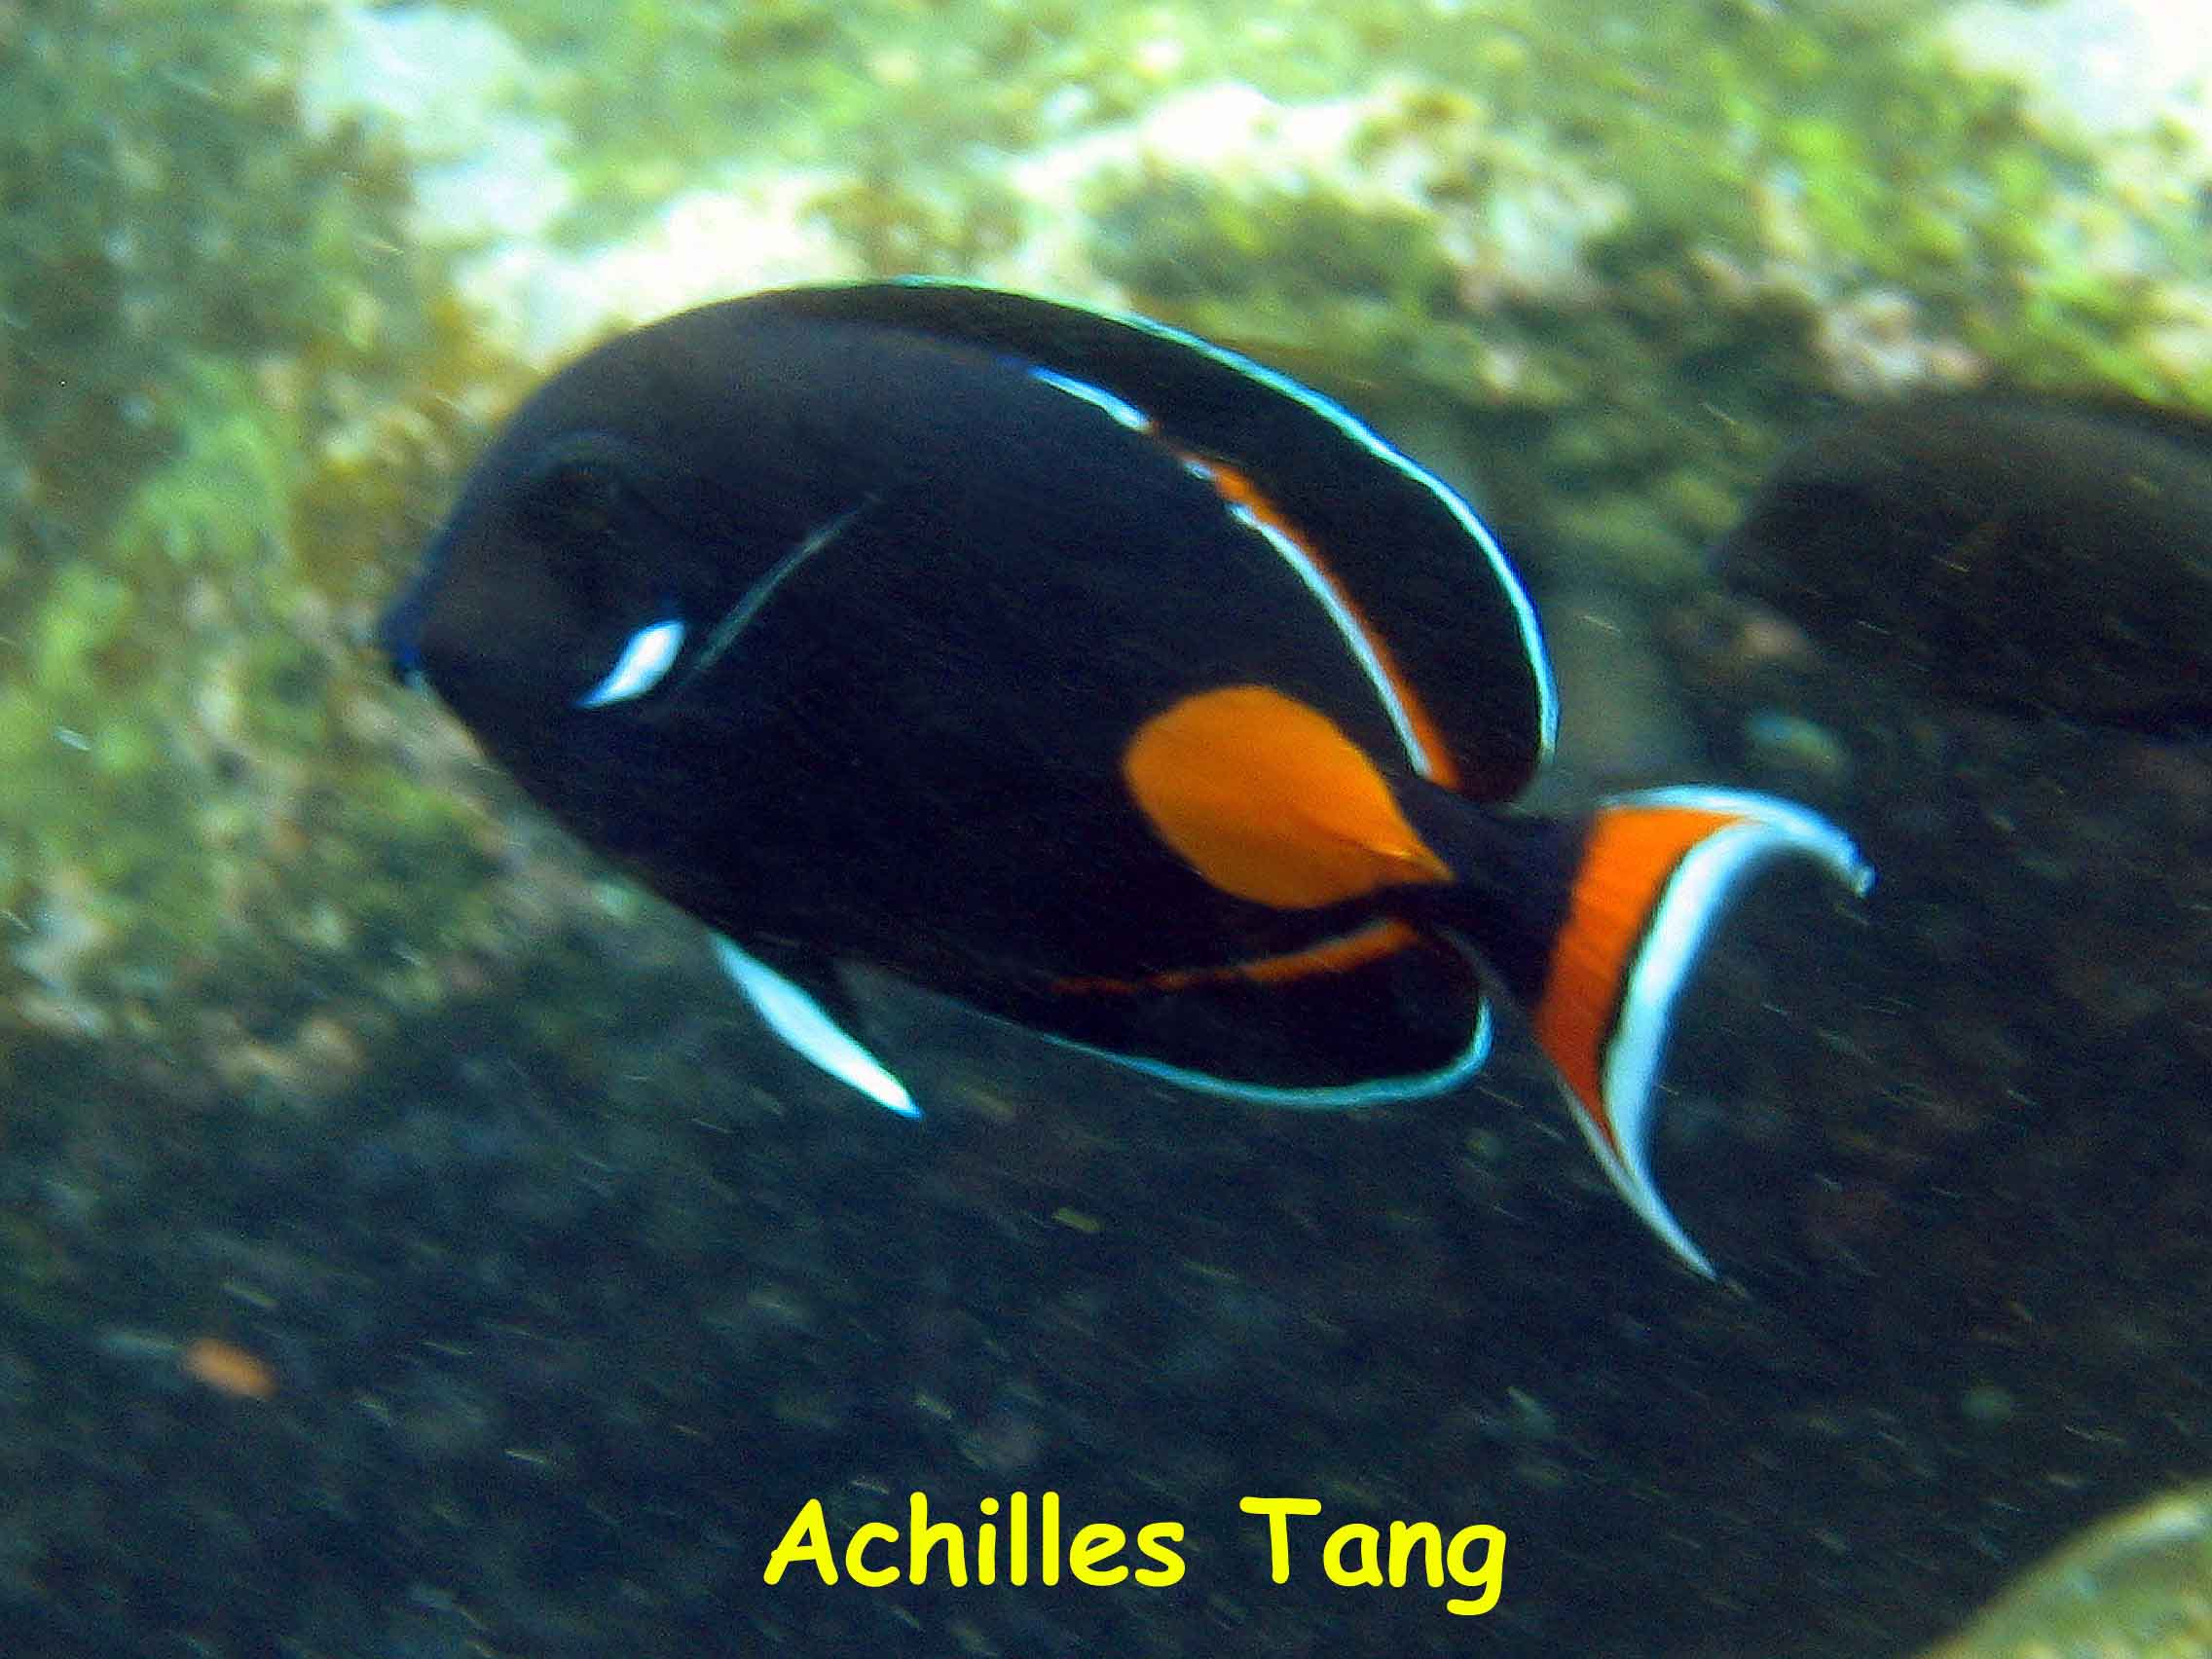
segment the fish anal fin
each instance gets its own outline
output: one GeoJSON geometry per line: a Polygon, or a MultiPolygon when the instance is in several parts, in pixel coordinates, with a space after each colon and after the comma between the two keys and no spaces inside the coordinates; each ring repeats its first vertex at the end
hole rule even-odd
{"type": "Polygon", "coordinates": [[[1141,980],[1073,979],[1058,982],[1025,1024],[1053,1041],[1197,1093],[1276,1108],[1347,1109],[1431,1096],[1453,1089],[1480,1069],[1491,1044],[1492,1020],[1479,968],[1464,949],[1426,939],[1392,919],[1299,950],[1229,965],[1163,972],[1141,980]]]}

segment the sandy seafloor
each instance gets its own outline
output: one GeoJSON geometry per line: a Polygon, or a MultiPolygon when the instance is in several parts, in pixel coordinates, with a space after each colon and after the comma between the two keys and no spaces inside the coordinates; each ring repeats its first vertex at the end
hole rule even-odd
{"type": "Polygon", "coordinates": [[[1857,397],[2006,376],[2212,406],[2203,66],[2182,4],[1964,11],[1942,60],[2018,79],[1990,129],[2064,155],[1991,170],[2051,217],[2019,227],[1992,208],[1918,266],[1847,244],[1857,226],[1927,227],[1854,166],[1882,116],[1782,106],[1849,69],[1760,5],[1659,8],[1691,45],[1657,55],[1602,7],[1589,33],[1658,126],[1628,142],[1722,155],[1714,130],[1668,132],[1663,83],[1743,72],[1733,131],[1758,228],[1739,244],[1682,232],[1529,81],[1561,48],[1524,7],[1431,6],[1493,81],[1469,102],[1398,37],[1297,7],[1267,27],[1336,42],[1293,89],[1237,69],[1277,36],[1179,12],[886,8],[840,27],[807,5],[606,8],[597,48],[536,10],[78,4],[0,7],[0,87],[14,110],[0,379],[0,1653],[17,1656],[1001,1655],[1595,1654],[1677,1659],[1902,1659],[1948,1632],[2032,1560],[2092,1518],[2206,1473],[2212,1422],[2212,751],[1949,705],[1845,663],[1714,586],[1698,557],[1780,442],[1857,397]],[[1323,380],[1484,499],[1530,573],[1559,652],[1566,724],[1544,805],[1678,776],[1797,795],[1851,829],[1881,876],[1867,903],[1783,871],[1734,914],[1681,1010],[1658,1156],[1661,1183],[1724,1277],[1689,1276],[1612,1198],[1518,1033],[1461,1094],[1383,1112],[1276,1114],[1182,1096],[879,983],[873,1032],[931,1111],[919,1125],[869,1109],[780,1050],[720,982],[691,923],[622,884],[485,766],[441,710],[386,682],[365,630],[498,414],[544,365],[615,322],[745,286],[914,266],[1167,311],[1323,380]],[[818,1498],[837,1541],[920,1493],[973,1532],[983,1497],[1052,1491],[1075,1527],[1181,1522],[1184,1576],[1169,1586],[763,1583],[777,1539],[818,1498]],[[1396,1520],[1501,1527],[1510,1542],[1496,1608],[1456,1618],[1442,1590],[1331,1585],[1320,1534],[1396,1520]],[[1382,240],[1278,290],[1220,253],[1304,204],[1382,240]],[[636,71],[719,42],[771,95],[702,139],[723,82],[636,71]],[[855,88],[1005,127],[914,145],[855,88]],[[1317,1498],[1275,1584],[1247,1494],[1317,1498]],[[1249,224],[1186,182],[1101,207],[1087,179],[1134,166],[1263,203],[1249,224]],[[1433,242],[1448,277],[1410,304],[1376,274],[1433,242]],[[660,156],[633,130],[666,107],[694,124],[660,156]]]}

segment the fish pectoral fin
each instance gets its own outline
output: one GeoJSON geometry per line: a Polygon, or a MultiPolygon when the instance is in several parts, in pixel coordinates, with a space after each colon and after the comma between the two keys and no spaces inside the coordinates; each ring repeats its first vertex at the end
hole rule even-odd
{"type": "Polygon", "coordinates": [[[922,1115],[903,1084],[841,1024],[830,1007],[845,1012],[846,997],[833,981],[790,963],[781,971],[721,934],[710,936],[717,959],[749,1002],[776,1035],[809,1062],[891,1111],[914,1119],[922,1115]],[[803,985],[800,976],[815,982],[803,985]]]}
{"type": "Polygon", "coordinates": [[[1673,1008],[1711,926],[1731,894],[1753,868],[1780,855],[1810,857],[1862,896],[1872,885],[1872,872],[1841,830],[1807,810],[1763,795],[1713,789],[1671,789],[1616,796],[1603,805],[1591,824],[1564,924],[1553,945],[1542,992],[1531,1014],[1531,1029],[1564,1082],[1574,1114],[1603,1167],[1627,1202],[1684,1262],[1708,1277],[1715,1272],[1661,1198],[1649,1164],[1657,1077],[1673,1008]]]}

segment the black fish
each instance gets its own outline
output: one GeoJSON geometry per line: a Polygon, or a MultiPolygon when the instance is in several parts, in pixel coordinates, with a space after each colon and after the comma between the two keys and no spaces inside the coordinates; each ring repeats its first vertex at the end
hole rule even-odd
{"type": "Polygon", "coordinates": [[[764,1019],[806,1057],[889,1108],[913,1112],[905,1087],[861,1043],[838,963],[867,963],[1188,1088],[1287,1106],[1345,1106],[1439,1092],[1471,1075],[1491,1041],[1485,987],[1497,982],[1527,1006],[1598,1155],[1632,1204],[1689,1263],[1710,1271],[1655,1193],[1647,1165],[1651,1090],[1670,1007],[1717,904],[1746,867],[1778,851],[1806,853],[1862,890],[1869,876],[1843,835],[1805,810],[1752,795],[1693,789],[1622,797],[1571,822],[1500,813],[1547,756],[1554,689],[1531,608],[1495,544],[1459,498],[1341,409],[1263,367],[1167,328],[967,285],[916,280],[782,291],[697,309],[615,340],[565,370],[530,400],[477,466],[384,633],[396,666],[428,682],[532,793],[582,837],[718,931],[723,962],[764,1019]]]}
{"type": "Polygon", "coordinates": [[[2200,732],[2212,719],[2212,422],[2151,406],[1988,394],[1942,394],[1873,407],[1813,437],[1783,460],[1715,554],[1723,578],[1779,608],[1825,644],[1878,665],[1913,685],[2011,713],[2054,715],[2154,733],[2200,732]]]}

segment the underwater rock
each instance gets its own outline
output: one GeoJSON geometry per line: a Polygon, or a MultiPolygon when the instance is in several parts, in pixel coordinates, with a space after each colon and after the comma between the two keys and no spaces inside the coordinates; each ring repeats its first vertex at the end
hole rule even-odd
{"type": "Polygon", "coordinates": [[[1733,585],[1773,605],[1825,645],[1920,688],[2014,713],[2053,715],[2157,733],[2200,729],[2212,712],[2212,424],[2193,414],[2133,404],[1963,393],[1879,404],[1816,435],[1786,457],[1715,553],[1720,574],[1733,585]]]}
{"type": "Polygon", "coordinates": [[[1585,588],[1546,597],[1544,611],[1555,670],[1575,716],[1563,731],[1562,769],[1592,785],[1610,788],[1636,784],[1682,767],[1697,748],[1678,696],[1653,642],[1648,619],[1635,603],[1606,589],[1585,588]]]}
{"type": "Polygon", "coordinates": [[[2095,1655],[2099,1659],[2203,1659],[2212,1653],[2212,1482],[2160,1497],[2090,1527],[2018,1578],[1959,1634],[1926,1652],[1921,1659],[2056,1659],[2062,1655],[2095,1655]]]}
{"type": "Polygon", "coordinates": [[[1942,24],[1942,37],[1964,63],[2015,75],[2026,87],[2039,113],[2101,132],[2148,129],[2160,124],[2212,132],[2202,88],[2212,69],[2212,40],[2194,10],[2153,0],[2068,0],[2029,7],[2001,0],[1975,0],[1953,11],[1942,24]]]}
{"type": "Polygon", "coordinates": [[[490,238],[537,237],[572,203],[575,186],[555,160],[568,138],[560,124],[541,115],[532,68],[518,47],[493,21],[429,5],[374,11],[341,7],[322,23],[318,49],[302,69],[299,92],[303,127],[321,140],[350,122],[359,122],[395,141],[413,165],[413,231],[425,241],[468,244],[490,238]]]}

